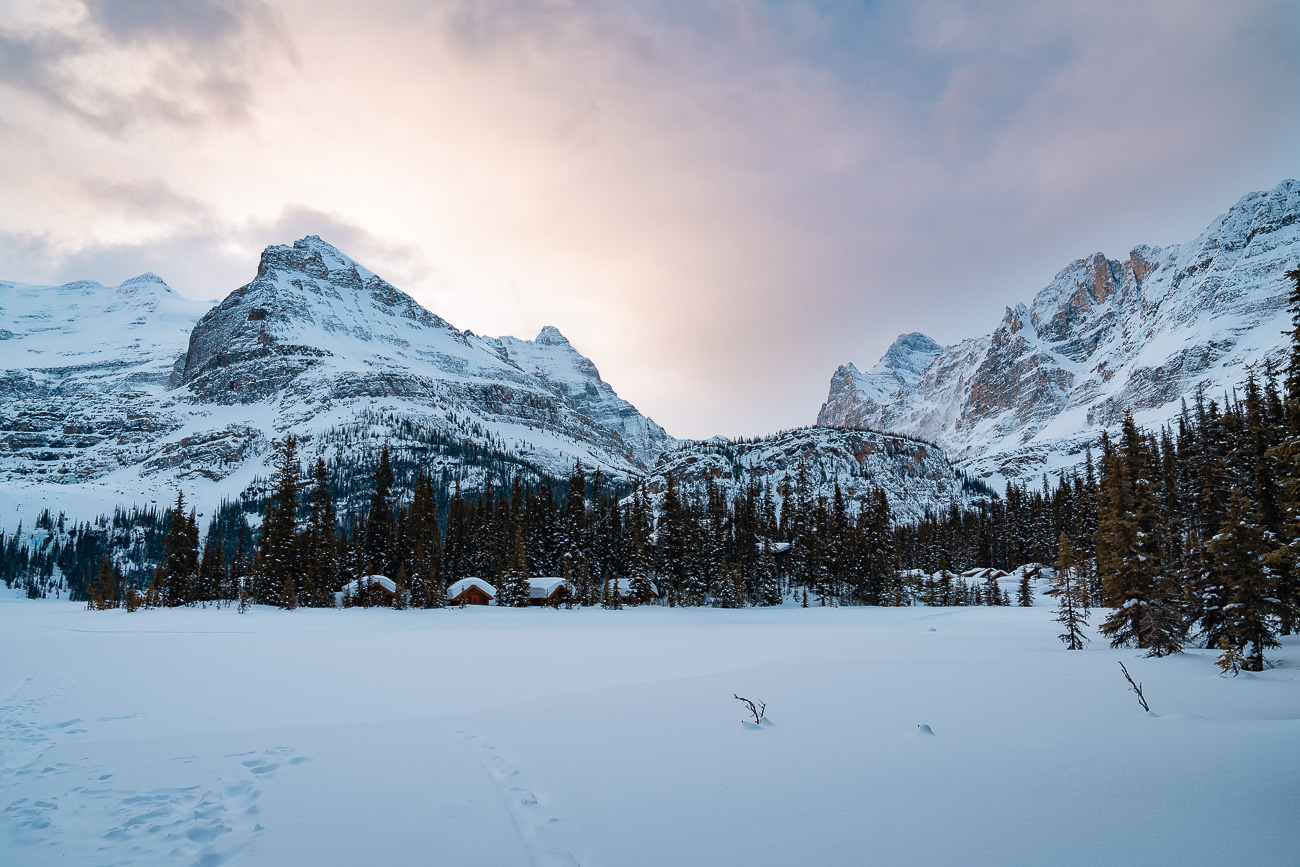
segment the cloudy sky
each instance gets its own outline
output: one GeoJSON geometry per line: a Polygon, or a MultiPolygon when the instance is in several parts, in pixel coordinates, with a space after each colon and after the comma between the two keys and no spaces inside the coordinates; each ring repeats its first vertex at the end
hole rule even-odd
{"type": "Polygon", "coordinates": [[[1007,304],[1028,299],[1071,259],[1100,250],[1116,258],[1136,244],[1187,241],[1243,194],[1300,174],[1300,5],[1288,0],[1191,0],[779,2],[756,0],[369,0],[0,0],[0,278],[43,284],[91,277],[109,285],[151,269],[189,297],[217,298],[250,280],[262,247],[318,233],[462,329],[531,338],[545,323],[558,326],[620,392],[678,436],[757,434],[812,422],[836,365],[849,360],[866,370],[900,331],[922,330],[944,344],[991,329],[1007,304]]]}

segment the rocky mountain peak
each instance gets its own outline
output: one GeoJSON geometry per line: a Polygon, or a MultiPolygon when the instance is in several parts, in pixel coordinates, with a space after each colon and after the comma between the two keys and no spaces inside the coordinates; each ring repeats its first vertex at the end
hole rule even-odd
{"type": "Polygon", "coordinates": [[[1203,386],[1214,392],[1239,383],[1248,367],[1281,358],[1287,324],[1285,271],[1294,266],[1300,247],[1300,184],[1288,179],[1271,190],[1245,195],[1192,242],[1168,247],[1136,245],[1123,261],[1095,253],[1071,262],[1034,296],[1032,303],[1011,305],[991,332],[948,347],[934,357],[914,386],[885,394],[871,376],[847,377],[843,366],[835,372],[818,424],[850,427],[867,426],[933,440],[980,475],[1033,480],[1050,460],[1057,467],[1081,460],[1085,445],[1132,411],[1142,424],[1161,424],[1177,415],[1181,400],[1203,386]]]}
{"type": "Polygon", "coordinates": [[[913,389],[925,370],[942,349],[935,341],[918,331],[899,335],[871,370],[863,375],[853,363],[839,366],[832,378],[829,396],[818,415],[818,425],[875,428],[880,426],[882,408],[896,393],[913,389]]]}
{"type": "Polygon", "coordinates": [[[538,345],[549,346],[572,346],[567,338],[554,326],[548,325],[543,327],[533,342],[538,345]]]}
{"type": "Polygon", "coordinates": [[[6,412],[0,420],[0,493],[7,481],[36,479],[41,491],[85,518],[93,498],[63,483],[76,481],[96,490],[111,507],[126,486],[152,497],[184,479],[187,497],[212,506],[223,497],[236,497],[266,469],[273,440],[292,430],[311,453],[330,460],[346,451],[350,467],[364,467],[384,443],[392,446],[395,461],[419,463],[471,490],[517,478],[566,477],[578,461],[624,483],[642,475],[675,440],[613,392],[592,364],[554,327],[544,328],[536,341],[496,340],[459,331],[322,239],[312,236],[265,248],[255,278],[213,305],[180,297],[149,273],[115,288],[88,281],[54,288],[0,282],[0,393],[6,394],[6,412]]]}
{"type": "Polygon", "coordinates": [[[249,402],[261,400],[279,391],[292,379],[330,357],[350,358],[363,367],[383,367],[382,358],[393,358],[381,348],[402,351],[424,344],[432,353],[434,344],[451,340],[457,353],[469,350],[471,341],[415,301],[317,236],[308,236],[289,245],[271,245],[263,251],[256,279],[231,293],[201,319],[192,332],[189,351],[178,367],[177,381],[206,399],[222,402],[249,402]],[[428,332],[431,328],[442,333],[437,339],[428,332]]]}
{"type": "Polygon", "coordinates": [[[585,415],[619,435],[637,461],[649,469],[660,454],[676,445],[677,441],[658,424],[643,415],[630,403],[617,395],[611,386],[605,382],[595,364],[585,356],[556,328],[548,325],[531,341],[508,336],[496,339],[482,338],[505,358],[525,372],[538,376],[555,388],[565,399],[585,415]]]}
{"type": "Polygon", "coordinates": [[[901,375],[914,373],[918,378],[929,363],[942,351],[942,347],[932,339],[918,331],[899,335],[878,362],[877,368],[891,370],[901,375]]]}
{"type": "Polygon", "coordinates": [[[375,276],[332,245],[315,235],[310,235],[296,241],[291,245],[272,245],[265,248],[261,255],[258,270],[258,278],[272,277],[278,273],[299,273],[318,279],[341,279],[349,283],[360,283],[363,279],[375,276]]]}

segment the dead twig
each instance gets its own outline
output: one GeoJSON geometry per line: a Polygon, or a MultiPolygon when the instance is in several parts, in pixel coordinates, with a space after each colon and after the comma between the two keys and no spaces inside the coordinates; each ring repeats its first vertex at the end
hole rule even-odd
{"type": "Polygon", "coordinates": [[[1135,682],[1127,670],[1122,661],[1119,664],[1132,690],[1137,696],[1142,707],[1146,712],[1150,712],[1149,706],[1144,697],[1141,684],[1135,682]]]}
{"type": "Polygon", "coordinates": [[[741,697],[733,693],[734,698],[744,703],[754,718],[754,725],[760,725],[764,717],[766,704],[760,701],[757,704],[749,699],[741,697]]]}

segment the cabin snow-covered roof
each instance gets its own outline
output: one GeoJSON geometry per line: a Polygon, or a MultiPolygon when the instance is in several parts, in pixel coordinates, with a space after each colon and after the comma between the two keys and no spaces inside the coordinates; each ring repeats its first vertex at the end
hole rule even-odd
{"type": "MultiPolygon", "coordinates": [[[[618,578],[614,580],[614,585],[617,593],[622,597],[629,597],[634,595],[631,589],[631,579],[627,578],[618,578]]],[[[650,595],[657,598],[659,595],[654,585],[653,581],[647,581],[650,595]]]]}
{"type": "Polygon", "coordinates": [[[1008,573],[1002,570],[991,567],[979,567],[967,570],[961,573],[961,578],[987,580],[990,578],[998,578],[1007,577],[1008,573]]]}
{"type": "Polygon", "coordinates": [[[376,575],[369,575],[359,579],[354,579],[346,584],[343,592],[348,593],[355,594],[359,592],[362,586],[371,586],[378,584],[382,586],[390,592],[396,593],[397,588],[395,582],[387,577],[382,575],[374,574],[376,575]]]}
{"type": "Polygon", "coordinates": [[[537,577],[529,577],[530,597],[534,599],[545,599],[550,597],[557,589],[565,584],[564,578],[555,576],[541,576],[537,577]]]}
{"type": "Polygon", "coordinates": [[[362,586],[371,587],[377,584],[396,596],[396,585],[394,581],[385,576],[376,574],[365,576],[360,579],[354,579],[346,584],[342,590],[334,593],[334,597],[336,606],[342,606],[346,597],[357,597],[360,593],[362,586]]]}
{"type": "Polygon", "coordinates": [[[496,588],[489,583],[481,579],[474,577],[467,577],[459,580],[448,587],[446,591],[446,595],[448,599],[453,599],[459,596],[467,589],[472,586],[477,587],[489,596],[494,598],[497,594],[496,588]]]}

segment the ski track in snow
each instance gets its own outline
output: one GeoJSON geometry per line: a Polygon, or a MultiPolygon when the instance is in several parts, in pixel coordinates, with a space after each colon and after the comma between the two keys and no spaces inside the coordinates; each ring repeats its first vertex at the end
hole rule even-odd
{"type": "Polygon", "coordinates": [[[483,764],[506,805],[518,833],[535,867],[576,867],[580,863],[573,854],[556,841],[556,832],[563,822],[560,818],[551,815],[547,806],[521,776],[519,769],[505,759],[495,746],[464,730],[456,730],[455,734],[463,737],[475,758],[483,764]]]}
{"type": "MultiPolygon", "coordinates": [[[[41,685],[37,678],[29,678],[0,703],[0,822],[16,845],[31,852],[54,846],[66,847],[70,839],[83,838],[96,864],[119,865],[174,863],[214,867],[235,861],[250,850],[263,826],[258,823],[261,783],[309,760],[287,747],[225,755],[216,760],[219,773],[199,775],[209,784],[139,789],[122,785],[98,763],[81,761],[73,763],[46,757],[57,747],[75,746],[83,735],[94,735],[95,723],[108,723],[137,716],[101,717],[91,721],[75,718],[39,726],[29,718],[64,699],[70,688],[64,684],[28,699],[41,685]],[[10,800],[4,797],[20,783],[26,792],[47,790],[38,795],[10,800]]],[[[168,760],[184,766],[207,757],[186,754],[168,760]]],[[[4,863],[24,863],[20,854],[16,860],[4,863]]]]}

